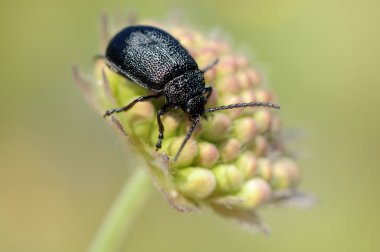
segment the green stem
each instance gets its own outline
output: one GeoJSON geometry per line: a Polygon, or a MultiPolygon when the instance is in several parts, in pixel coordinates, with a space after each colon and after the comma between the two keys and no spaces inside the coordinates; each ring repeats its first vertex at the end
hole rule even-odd
{"type": "Polygon", "coordinates": [[[120,245],[125,238],[133,223],[149,195],[151,188],[151,182],[146,170],[141,168],[137,168],[125,184],[120,194],[115,201],[103,222],[88,252],[113,252],[118,250],[120,245]]]}

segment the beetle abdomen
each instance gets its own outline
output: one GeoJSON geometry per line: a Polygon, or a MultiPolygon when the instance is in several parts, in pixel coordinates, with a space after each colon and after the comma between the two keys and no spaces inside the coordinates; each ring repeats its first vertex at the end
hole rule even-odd
{"type": "Polygon", "coordinates": [[[109,64],[122,74],[144,87],[153,91],[161,91],[167,82],[184,73],[191,70],[198,70],[198,66],[186,49],[182,47],[176,39],[167,33],[154,27],[146,26],[133,26],[126,28],[117,34],[111,41],[106,51],[106,57],[109,64]]]}

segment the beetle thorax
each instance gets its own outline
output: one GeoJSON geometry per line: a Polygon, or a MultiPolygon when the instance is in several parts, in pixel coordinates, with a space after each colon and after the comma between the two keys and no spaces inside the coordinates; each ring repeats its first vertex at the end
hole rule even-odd
{"type": "Polygon", "coordinates": [[[176,107],[181,107],[186,113],[185,107],[187,107],[187,103],[194,98],[199,96],[203,96],[205,88],[205,84],[203,74],[200,70],[192,70],[186,72],[170,81],[166,84],[164,88],[163,93],[166,97],[167,101],[171,106],[176,107]]]}

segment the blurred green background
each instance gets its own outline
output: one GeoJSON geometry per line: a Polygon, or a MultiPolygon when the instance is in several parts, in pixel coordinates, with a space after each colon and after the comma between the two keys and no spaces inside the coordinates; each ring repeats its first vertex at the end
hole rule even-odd
{"type": "Polygon", "coordinates": [[[233,223],[210,214],[181,214],[170,208],[157,191],[143,210],[135,228],[126,239],[125,251],[240,251],[380,251],[380,196],[379,141],[380,118],[375,108],[379,108],[380,1],[333,0],[309,1],[302,0],[268,1],[217,0],[213,1],[190,0],[181,2],[177,0],[155,1],[92,1],[2,0],[0,4],[1,60],[0,81],[0,251],[85,251],[104,215],[133,167],[140,163],[117,138],[113,131],[85,102],[74,83],[71,70],[72,64],[78,64],[82,69],[91,71],[92,58],[98,51],[98,26],[100,13],[121,14],[134,10],[142,18],[165,19],[172,10],[181,10],[186,21],[206,32],[218,27],[230,36],[237,48],[244,48],[253,54],[251,58],[265,71],[269,84],[279,97],[282,106],[281,115],[287,128],[300,129],[304,136],[291,146],[300,151],[303,176],[302,189],[314,193],[319,199],[318,205],[311,210],[285,209],[262,209],[262,214],[273,230],[272,237],[248,233],[233,223]]]}

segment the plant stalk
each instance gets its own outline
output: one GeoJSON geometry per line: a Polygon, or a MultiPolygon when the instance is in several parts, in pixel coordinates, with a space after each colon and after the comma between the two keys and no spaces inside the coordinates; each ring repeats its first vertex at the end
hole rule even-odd
{"type": "Polygon", "coordinates": [[[89,252],[115,252],[119,250],[123,240],[125,240],[142,207],[149,196],[151,191],[151,183],[149,175],[147,173],[146,169],[139,167],[134,172],[125,184],[105,218],[92,243],[88,251],[89,252]]]}

